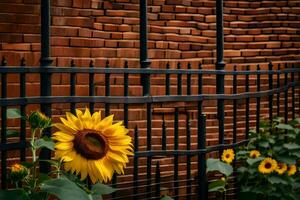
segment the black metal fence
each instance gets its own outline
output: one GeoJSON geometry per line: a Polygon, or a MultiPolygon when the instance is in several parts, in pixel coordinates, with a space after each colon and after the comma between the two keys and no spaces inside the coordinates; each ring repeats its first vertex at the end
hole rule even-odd
{"type": "MultiPolygon", "coordinates": [[[[145,121],[146,125],[142,127],[146,132],[143,138],[138,125],[134,129],[134,139],[135,153],[131,169],[132,175],[120,181],[118,176],[114,176],[112,185],[120,189],[116,194],[112,195],[112,199],[157,199],[165,190],[175,199],[207,199],[206,154],[213,152],[217,152],[225,148],[234,147],[247,142],[249,129],[253,127],[250,122],[250,100],[256,104],[256,112],[255,121],[257,130],[259,126],[259,120],[265,113],[261,112],[261,98],[268,97],[268,107],[270,120],[282,110],[286,121],[299,115],[300,96],[298,87],[300,86],[300,68],[293,63],[287,64],[285,69],[279,70],[269,63],[269,70],[260,70],[260,65],[257,65],[257,70],[251,70],[237,71],[235,66],[233,71],[223,70],[203,70],[199,64],[199,69],[192,69],[189,63],[186,69],[181,69],[180,62],[177,69],[170,69],[168,64],[165,69],[139,69],[129,68],[128,63],[124,63],[124,68],[112,68],[107,61],[106,67],[97,67],[91,62],[89,67],[76,67],[73,61],[70,67],[33,67],[25,66],[25,61],[21,60],[21,66],[15,67],[7,66],[4,58],[0,67],[1,79],[1,97],[0,101],[1,109],[1,185],[4,189],[7,184],[7,155],[9,151],[20,149],[20,161],[26,161],[26,120],[21,119],[20,128],[21,134],[18,141],[8,142],[6,137],[7,125],[6,111],[8,107],[20,107],[22,116],[26,114],[26,106],[34,104],[40,104],[51,111],[51,104],[66,104],[70,105],[69,109],[74,113],[76,106],[80,103],[87,103],[92,111],[99,107],[98,103],[104,105],[105,115],[110,115],[110,109],[115,105],[124,105],[121,108],[125,127],[130,123],[129,114],[131,107],[136,105],[146,111],[145,121]],[[223,130],[217,145],[205,147],[207,143],[206,134],[206,117],[202,102],[217,100],[227,101],[226,105],[232,105],[232,136],[227,137],[223,130]],[[48,74],[68,74],[70,86],[69,96],[26,96],[26,77],[32,74],[38,74],[41,78],[48,74]],[[207,84],[203,82],[203,76],[211,76],[217,77],[221,75],[232,82],[232,93],[224,94],[216,94],[202,93],[207,84]],[[130,83],[128,79],[132,76],[149,77],[149,93],[139,96],[129,96],[130,83]],[[154,109],[166,103],[171,110],[172,119],[165,120],[163,116],[160,132],[154,135],[152,130],[154,109]],[[89,96],[77,96],[75,91],[76,85],[76,77],[80,74],[87,74],[89,82],[89,96]],[[20,97],[7,98],[7,86],[9,81],[6,77],[10,74],[16,74],[18,78],[20,91],[20,97]],[[157,78],[158,75],[165,80],[165,94],[151,96],[151,77],[157,78]],[[237,117],[241,116],[238,112],[238,102],[241,98],[245,100],[245,127],[242,133],[237,132],[237,117]],[[111,78],[114,74],[123,81],[123,94],[111,95],[111,78]],[[95,96],[95,75],[104,75],[105,96],[95,96]],[[162,174],[161,163],[166,158],[173,158],[167,172],[173,171],[167,180],[162,174]],[[238,82],[240,76],[243,80],[244,92],[238,93],[238,82]],[[177,101],[189,104],[182,107],[174,105],[177,101]],[[179,140],[184,137],[186,142],[183,147],[179,140]],[[178,131],[180,127],[184,127],[184,135],[178,131]],[[180,124],[183,115],[185,119],[184,125],[180,124]],[[197,92],[191,88],[196,83],[197,92]],[[196,129],[196,135],[191,132],[192,128],[196,129]],[[192,137],[196,137],[196,142],[192,142],[192,137]],[[172,126],[172,132],[166,125],[172,126]],[[159,144],[154,140],[159,137],[159,144]],[[280,105],[283,99],[285,105],[280,105]],[[268,83],[261,84],[261,80],[268,83]],[[176,86],[175,91],[170,88],[176,86]],[[243,138],[237,136],[243,134],[243,138]],[[145,163],[139,162],[145,159],[145,163]],[[266,85],[266,90],[262,89],[266,85]],[[255,91],[250,92],[250,88],[255,91]],[[141,169],[145,167],[145,172],[141,169]]],[[[51,91],[51,83],[41,88],[51,91]]],[[[221,119],[220,126],[224,127],[225,121],[221,119]]],[[[40,155],[49,158],[49,154],[40,155]]],[[[224,111],[229,109],[224,107],[224,111]]]]}

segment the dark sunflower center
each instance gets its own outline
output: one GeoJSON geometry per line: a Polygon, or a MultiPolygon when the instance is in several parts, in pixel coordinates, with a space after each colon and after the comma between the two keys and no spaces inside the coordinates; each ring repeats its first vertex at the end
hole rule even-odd
{"type": "Polygon", "coordinates": [[[226,158],[230,158],[230,154],[226,154],[226,158]]]}
{"type": "Polygon", "coordinates": [[[266,169],[270,169],[272,167],[271,163],[266,163],[265,166],[266,169]]]}
{"type": "Polygon", "coordinates": [[[99,159],[105,156],[107,152],[108,148],[107,142],[105,137],[99,132],[94,130],[84,130],[77,132],[77,133],[74,140],[74,147],[77,153],[78,153],[87,159],[92,159],[94,160],[99,159]]]}

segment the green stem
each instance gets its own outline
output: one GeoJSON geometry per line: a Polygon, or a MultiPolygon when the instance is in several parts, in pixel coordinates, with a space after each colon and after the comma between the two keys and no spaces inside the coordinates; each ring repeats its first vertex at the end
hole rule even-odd
{"type": "Polygon", "coordinates": [[[31,139],[31,145],[32,155],[33,163],[37,162],[36,161],[36,150],[34,146],[35,138],[36,129],[34,129],[32,130],[31,139]]]}
{"type": "Polygon", "coordinates": [[[20,188],[18,186],[18,181],[15,182],[16,189],[20,188]]]}

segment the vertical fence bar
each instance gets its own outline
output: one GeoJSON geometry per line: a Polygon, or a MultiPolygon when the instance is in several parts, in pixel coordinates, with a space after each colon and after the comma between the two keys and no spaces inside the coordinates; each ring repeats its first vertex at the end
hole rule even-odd
{"type": "MultiPolygon", "coordinates": [[[[174,149],[175,151],[178,150],[178,146],[179,128],[179,108],[177,107],[175,107],[174,116],[174,149]]],[[[178,177],[178,163],[179,165],[178,158],[178,154],[174,155],[174,189],[175,195],[174,199],[177,200],[178,200],[179,191],[178,186],[179,188],[178,177]]]]}
{"type": "MultiPolygon", "coordinates": [[[[187,155],[187,166],[186,170],[187,176],[187,180],[186,184],[187,186],[186,188],[187,200],[191,200],[192,194],[191,196],[192,191],[191,170],[191,156],[189,155],[187,155]]],[[[191,137],[190,124],[190,120],[188,112],[186,115],[186,141],[187,151],[190,151],[191,147],[191,137]]]]}
{"type": "MultiPolygon", "coordinates": [[[[51,65],[52,64],[52,60],[50,57],[50,24],[51,16],[50,18],[51,5],[50,0],[42,0],[40,6],[41,4],[41,59],[40,61],[41,67],[46,67],[51,65]]],[[[51,96],[51,73],[41,73],[40,76],[40,84],[41,82],[40,92],[41,96],[51,96]]],[[[51,104],[41,102],[41,111],[47,115],[49,117],[51,117],[51,104]]],[[[46,160],[51,158],[51,151],[45,148],[42,148],[40,154],[40,159],[45,159],[46,160]]],[[[50,164],[46,162],[40,162],[40,171],[44,173],[46,173],[50,171],[50,164]]],[[[44,135],[49,136],[51,136],[51,132],[50,128],[44,131],[44,135]]]]}
{"type": "MultiPolygon", "coordinates": [[[[280,90],[277,94],[277,116],[280,116],[280,90]]],[[[280,88],[280,73],[281,72],[277,73],[277,88],[280,88]]],[[[280,71],[280,64],[278,64],[278,71],[280,71]]]]}
{"type": "MultiPolygon", "coordinates": [[[[245,116],[246,114],[245,119],[246,126],[245,131],[246,131],[245,134],[245,139],[248,139],[249,127],[249,110],[250,98],[246,98],[246,105],[245,105],[246,107],[245,116]]],[[[249,76],[247,73],[246,77],[246,81],[245,79],[246,83],[245,85],[246,89],[245,87],[246,92],[249,92],[249,76]]],[[[248,65],[247,64],[246,70],[248,71],[250,70],[250,66],[248,65]]]]}
{"type": "MultiPolygon", "coordinates": [[[[166,76],[165,78],[166,92],[165,90],[166,95],[170,95],[170,74],[167,73],[165,76],[166,76]]],[[[170,69],[170,65],[171,64],[167,63],[166,68],[168,71],[170,69]]]]}
{"type": "MultiPolygon", "coordinates": [[[[205,170],[206,172],[206,158],[205,160],[206,154],[204,153],[202,154],[198,154],[198,200],[208,199],[207,198],[206,175],[205,170]]],[[[197,148],[200,149],[205,149],[206,145],[206,138],[205,131],[206,127],[205,123],[206,123],[205,117],[202,113],[202,101],[198,101],[197,106],[197,148]]],[[[198,75],[198,94],[202,94],[203,84],[203,76],[200,72],[198,75]]],[[[202,66],[200,62],[198,66],[199,70],[202,70],[202,66]]]]}
{"type": "MultiPolygon", "coordinates": [[[[7,152],[6,150],[2,150],[1,153],[1,188],[4,189],[7,187],[7,178],[6,180],[7,174],[7,152]]],[[[7,106],[1,106],[1,144],[4,145],[5,145],[7,141],[7,137],[6,133],[7,129],[7,106]]],[[[1,76],[1,98],[6,98],[7,96],[7,73],[2,73],[1,76]]],[[[5,58],[3,57],[1,64],[2,67],[5,67],[7,64],[7,62],[5,58]]]]}
{"type": "MultiPolygon", "coordinates": [[[[95,87],[94,86],[94,73],[90,72],[92,73],[89,73],[89,96],[92,97],[94,96],[95,87]]],[[[94,107],[95,103],[91,102],[90,103],[89,105],[91,113],[95,112],[94,111],[94,107]]],[[[93,69],[94,68],[94,64],[92,60],[91,60],[89,64],[90,69],[93,69]]]]}
{"type": "MultiPolygon", "coordinates": [[[[181,95],[182,93],[182,74],[178,74],[177,77],[177,95],[181,95]]],[[[179,62],[177,65],[177,69],[180,70],[181,69],[181,65],[179,62]]]]}
{"type": "MultiPolygon", "coordinates": [[[[295,109],[296,111],[295,102],[295,87],[293,84],[292,89],[292,101],[291,99],[292,105],[292,109],[293,107],[292,112],[292,118],[294,121],[295,117],[295,109]]],[[[294,83],[295,81],[295,74],[293,71],[291,74],[291,82],[294,83]]],[[[292,69],[295,69],[294,62],[292,65],[292,69]]]]}
{"type": "MultiPolygon", "coordinates": [[[[129,88],[128,77],[128,73],[124,73],[124,96],[127,97],[129,93],[129,88]]],[[[126,102],[124,105],[124,123],[125,127],[128,127],[128,105],[126,102]]],[[[128,67],[128,63],[129,62],[125,61],[124,68],[127,69],[128,67]]]]}
{"type": "MultiPolygon", "coordinates": [[[[203,74],[199,73],[198,76],[198,94],[202,94],[203,90],[203,74]]],[[[202,101],[199,101],[197,105],[198,112],[200,111],[201,114],[202,112],[202,101]]],[[[200,70],[202,70],[202,65],[203,64],[199,63],[198,68],[200,70]]]]}
{"type": "MultiPolygon", "coordinates": [[[[235,98],[233,101],[233,143],[236,143],[237,139],[237,101],[235,98]]],[[[237,94],[237,76],[235,73],[233,76],[233,94],[237,94]]],[[[235,72],[237,70],[237,66],[235,64],[234,69],[235,72]]]]}
{"type": "MultiPolygon", "coordinates": [[[[191,95],[191,74],[187,74],[187,95],[191,95]]],[[[188,63],[188,70],[191,70],[191,63],[188,63]]]]}
{"type": "MultiPolygon", "coordinates": [[[[76,86],[76,73],[71,72],[70,75],[70,96],[75,96],[76,86]]],[[[76,104],[72,102],[71,105],[71,113],[75,114],[76,104]]],[[[77,67],[76,66],[74,60],[71,60],[71,68],[77,67]]]]}
{"type": "MultiPolygon", "coordinates": [[[[174,149],[175,151],[178,150],[179,144],[179,108],[177,107],[175,107],[174,118],[174,149]]],[[[179,199],[178,195],[179,195],[178,168],[179,162],[179,158],[177,154],[174,157],[174,182],[175,194],[175,198],[173,199],[177,200],[179,199]]],[[[182,74],[178,74],[177,77],[177,95],[181,95],[182,93],[182,74]]],[[[179,70],[181,69],[181,65],[179,62],[177,65],[177,69],[179,70]]]]}
{"type": "MultiPolygon", "coordinates": [[[[151,140],[152,136],[152,107],[151,103],[147,103],[147,138],[147,151],[150,151],[152,148],[152,144],[151,140]]],[[[147,158],[147,198],[148,200],[151,196],[151,187],[152,167],[152,158],[153,157],[149,156],[147,158]]]]}
{"type": "MultiPolygon", "coordinates": [[[[140,3],[140,62],[141,68],[149,68],[149,67],[151,63],[148,59],[148,49],[147,42],[148,38],[147,31],[147,22],[148,24],[147,15],[147,0],[141,0],[140,3]]],[[[152,107],[151,103],[147,103],[147,150],[150,151],[152,147],[151,148],[152,128],[152,107]]],[[[146,190],[147,194],[147,198],[148,200],[151,196],[151,174],[152,170],[151,169],[152,165],[151,163],[152,159],[150,155],[147,158],[147,185],[146,190]]],[[[141,77],[141,83],[143,87],[143,96],[149,96],[150,94],[150,74],[142,74],[141,77]]]]}
{"type": "MultiPolygon", "coordinates": [[[[105,73],[105,96],[110,96],[110,73],[105,73]]],[[[105,116],[108,116],[110,112],[110,105],[109,103],[105,103],[105,116]]],[[[109,68],[109,62],[107,59],[106,63],[105,68],[109,68]]]]}
{"type": "Polygon", "coordinates": [[[163,115],[162,130],[162,150],[167,150],[166,145],[167,147],[166,136],[166,125],[164,115],[163,115]]]}
{"type": "MultiPolygon", "coordinates": [[[[287,88],[284,93],[284,102],[285,106],[284,107],[284,115],[285,123],[289,122],[288,121],[288,88],[287,88]]],[[[285,72],[284,75],[284,86],[286,87],[288,84],[288,72],[285,72]]],[[[288,65],[287,62],[285,65],[285,69],[288,69],[288,65]]]]}
{"type": "MultiPolygon", "coordinates": [[[[260,121],[260,107],[261,99],[262,98],[258,97],[256,99],[256,132],[259,133],[260,123],[259,125],[260,121]]],[[[260,90],[261,85],[260,84],[261,80],[260,78],[261,76],[258,72],[257,74],[257,92],[261,91],[260,90]]],[[[259,73],[260,69],[260,65],[257,65],[257,70],[259,73]]]]}
{"type": "MultiPolygon", "coordinates": [[[[20,73],[20,96],[21,98],[26,96],[26,77],[25,73],[20,73]]],[[[21,119],[20,130],[21,128],[20,137],[20,142],[25,143],[26,143],[26,118],[22,117],[21,119]]],[[[26,159],[26,148],[22,148],[21,150],[20,148],[20,159],[23,163],[26,159]]],[[[22,105],[21,104],[20,109],[21,116],[26,116],[26,105],[22,105]]],[[[24,67],[26,64],[26,60],[25,62],[24,56],[21,60],[21,64],[20,62],[21,67],[24,67]]]]}
{"type": "MultiPolygon", "coordinates": [[[[208,198],[207,194],[207,190],[206,171],[206,153],[203,152],[198,155],[198,182],[199,190],[198,200],[205,200],[208,198]]],[[[206,116],[201,113],[200,114],[198,109],[198,149],[205,149],[206,147],[206,116]]]]}
{"type": "Polygon", "coordinates": [[[156,165],[155,181],[155,199],[160,199],[160,186],[161,188],[160,184],[161,180],[160,182],[160,169],[159,162],[157,162],[156,165]]]}
{"type": "Polygon", "coordinates": [[[139,199],[137,195],[139,191],[138,190],[138,184],[139,186],[138,177],[138,156],[136,156],[136,153],[139,151],[138,146],[139,148],[138,130],[137,126],[135,126],[134,133],[134,154],[135,152],[134,161],[134,165],[133,178],[134,190],[133,188],[134,194],[133,200],[134,198],[134,200],[138,200],[139,199]]]}
{"type": "MultiPolygon", "coordinates": [[[[216,5],[216,16],[217,42],[216,40],[217,46],[217,56],[216,69],[219,70],[224,70],[225,66],[225,64],[223,60],[224,42],[223,23],[223,0],[217,0],[216,5]]],[[[224,100],[220,99],[219,99],[217,103],[217,115],[219,123],[219,144],[224,144],[224,100]]],[[[222,74],[217,74],[216,79],[216,90],[217,94],[224,94],[224,75],[222,74]]]]}
{"type": "MultiPolygon", "coordinates": [[[[270,94],[268,99],[269,107],[269,120],[272,121],[273,119],[272,108],[273,110],[273,94],[270,94]]],[[[272,90],[273,88],[273,74],[269,74],[268,76],[269,84],[269,90],[272,90]]],[[[273,70],[273,66],[272,62],[269,62],[268,67],[269,71],[272,71],[273,70]]]]}

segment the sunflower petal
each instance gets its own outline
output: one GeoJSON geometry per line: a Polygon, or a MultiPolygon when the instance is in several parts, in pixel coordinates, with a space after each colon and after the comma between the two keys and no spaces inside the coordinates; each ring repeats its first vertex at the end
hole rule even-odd
{"type": "Polygon", "coordinates": [[[81,130],[83,129],[83,125],[80,119],[79,119],[71,113],[70,112],[66,112],[66,116],[68,121],[73,124],[74,128],[75,126],[77,130],[81,130]]]}
{"type": "Polygon", "coordinates": [[[60,131],[65,133],[68,134],[72,135],[76,133],[76,130],[71,128],[71,127],[65,125],[61,123],[55,123],[52,125],[60,130],[60,131]]]}
{"type": "Polygon", "coordinates": [[[64,132],[59,131],[54,133],[53,132],[53,136],[52,139],[62,142],[69,142],[73,140],[74,138],[74,136],[69,134],[64,133],[64,132]]]}
{"type": "Polygon", "coordinates": [[[71,142],[59,142],[55,144],[55,148],[59,150],[68,150],[73,148],[73,143],[71,142]]]}
{"type": "Polygon", "coordinates": [[[101,131],[112,125],[113,121],[113,119],[114,115],[111,115],[107,117],[102,120],[97,124],[96,125],[95,129],[96,127],[96,129],[101,131]]]}

